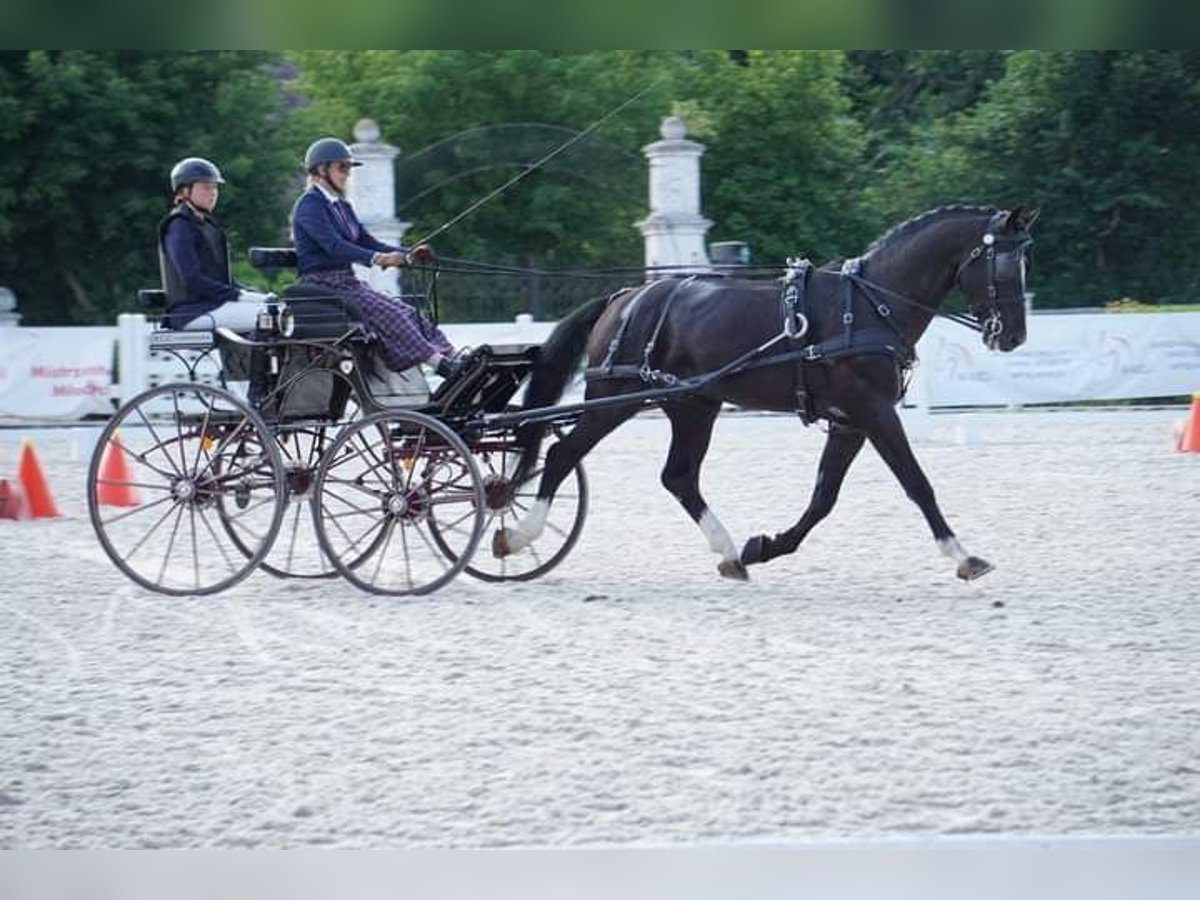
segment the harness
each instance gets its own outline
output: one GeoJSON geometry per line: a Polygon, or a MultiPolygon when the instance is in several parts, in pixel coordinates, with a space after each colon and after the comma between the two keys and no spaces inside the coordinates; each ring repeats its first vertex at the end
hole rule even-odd
{"type": "MultiPolygon", "coordinates": [[[[883,355],[892,359],[900,375],[902,399],[917,357],[915,349],[894,320],[888,298],[927,311],[982,333],[990,345],[1002,332],[1003,322],[999,312],[1001,271],[1016,265],[1029,238],[1022,234],[1011,241],[1012,246],[998,248],[994,230],[1004,219],[1000,212],[988,225],[978,244],[956,267],[954,281],[959,287],[965,271],[982,256],[987,261],[987,296],[986,315],[976,316],[942,311],[867,280],[862,274],[862,258],[845,260],[837,273],[841,279],[841,331],[819,342],[806,341],[810,327],[808,288],[814,265],[807,259],[789,258],[781,292],[782,332],[713,372],[687,380],[651,367],[650,360],[674,298],[697,277],[693,275],[677,281],[663,302],[654,328],[643,350],[641,364],[618,365],[614,362],[636,309],[651,291],[668,279],[659,279],[642,287],[621,312],[621,320],[600,366],[585,369],[586,380],[637,378],[650,385],[676,389],[686,385],[707,385],[726,375],[792,362],[797,412],[805,426],[829,414],[816,403],[809,379],[812,365],[867,355],[883,355]],[[855,298],[861,297],[874,315],[867,321],[858,323],[855,310],[855,298]],[[768,355],[768,351],[785,341],[790,349],[768,355]]],[[[610,303],[623,292],[611,294],[610,303]]]]}
{"type": "MultiPolygon", "coordinates": [[[[680,379],[672,373],[650,368],[650,360],[673,300],[682,289],[696,280],[694,275],[677,281],[665,298],[653,331],[643,350],[641,365],[626,364],[618,365],[613,362],[625,335],[634,312],[643,299],[658,285],[673,279],[659,279],[642,287],[623,309],[617,330],[609,343],[605,358],[599,367],[590,367],[585,370],[585,378],[589,380],[638,378],[647,383],[671,386],[678,384],[680,379]]],[[[610,303],[619,295],[619,291],[608,298],[610,303]]]]}

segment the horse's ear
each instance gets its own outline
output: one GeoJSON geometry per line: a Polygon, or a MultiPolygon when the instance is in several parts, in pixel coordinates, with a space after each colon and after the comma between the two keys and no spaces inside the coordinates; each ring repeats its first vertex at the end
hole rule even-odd
{"type": "Polygon", "coordinates": [[[1028,231],[1040,216],[1040,210],[1022,205],[1018,205],[1010,211],[1004,225],[1005,230],[1024,232],[1028,231]]]}

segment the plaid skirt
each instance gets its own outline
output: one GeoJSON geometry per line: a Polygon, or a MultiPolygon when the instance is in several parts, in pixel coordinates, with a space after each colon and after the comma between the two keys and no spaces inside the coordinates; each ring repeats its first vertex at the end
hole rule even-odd
{"type": "Polygon", "coordinates": [[[319,286],[346,300],[351,312],[378,336],[381,356],[388,367],[394,371],[401,372],[428,359],[436,353],[447,355],[454,353],[453,345],[439,329],[420,315],[416,309],[401,300],[376,291],[348,271],[315,272],[300,277],[299,282],[319,286]]]}

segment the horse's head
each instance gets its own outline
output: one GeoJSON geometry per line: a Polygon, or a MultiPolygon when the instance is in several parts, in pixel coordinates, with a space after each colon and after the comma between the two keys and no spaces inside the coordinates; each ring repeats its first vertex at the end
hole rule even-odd
{"type": "Polygon", "coordinates": [[[1010,211],[1000,211],[990,218],[976,245],[958,264],[954,281],[967,297],[972,313],[979,322],[983,341],[988,348],[1008,352],[1021,345],[1026,340],[1025,293],[1026,249],[1032,241],[1029,231],[1039,214],[1038,210],[1018,206],[1010,211]]]}

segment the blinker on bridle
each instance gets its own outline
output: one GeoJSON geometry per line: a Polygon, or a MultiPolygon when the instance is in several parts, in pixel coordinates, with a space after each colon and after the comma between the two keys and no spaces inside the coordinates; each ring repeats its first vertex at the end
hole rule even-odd
{"type": "Polygon", "coordinates": [[[966,293],[962,278],[967,269],[979,259],[984,258],[987,264],[987,315],[982,318],[976,313],[977,328],[984,336],[989,344],[993,343],[1003,331],[1003,321],[1000,315],[1000,306],[1003,302],[1014,303],[1024,303],[1024,298],[1015,296],[1006,300],[1001,300],[999,286],[1000,281],[1016,280],[1019,286],[1020,278],[1012,279],[1007,273],[1018,271],[1025,247],[1033,242],[1026,234],[1008,242],[1008,246],[1000,250],[997,246],[997,237],[993,230],[995,222],[989,222],[988,228],[981,238],[980,242],[957,267],[955,275],[955,284],[966,293]],[[1006,272],[1006,277],[1002,279],[998,271],[1006,272]]]}

